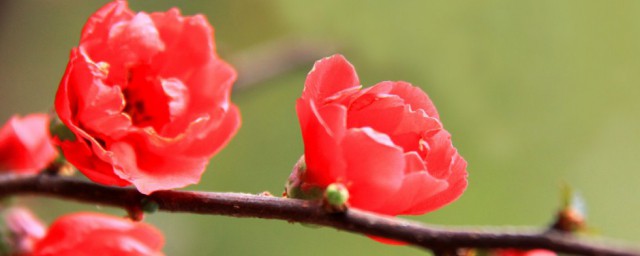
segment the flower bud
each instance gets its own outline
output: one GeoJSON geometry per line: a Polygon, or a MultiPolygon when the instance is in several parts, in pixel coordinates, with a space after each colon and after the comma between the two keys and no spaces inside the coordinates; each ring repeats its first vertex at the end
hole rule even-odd
{"type": "Polygon", "coordinates": [[[316,200],[322,198],[322,188],[303,183],[307,171],[306,167],[305,158],[303,154],[300,158],[295,165],[291,173],[285,186],[284,196],[290,198],[302,199],[307,200],[316,200]]]}
{"type": "Polygon", "coordinates": [[[333,183],[329,185],[325,191],[325,198],[326,200],[331,206],[340,207],[344,206],[347,202],[349,198],[349,192],[348,190],[343,184],[339,183],[333,183]]]}

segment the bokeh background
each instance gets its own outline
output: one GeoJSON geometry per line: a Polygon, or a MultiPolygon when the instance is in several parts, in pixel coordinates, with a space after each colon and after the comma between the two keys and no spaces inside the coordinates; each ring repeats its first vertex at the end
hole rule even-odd
{"type": "MultiPolygon", "coordinates": [[[[580,191],[587,203],[589,224],[596,233],[640,244],[640,115],[640,1],[356,1],[348,0],[312,1],[285,0],[267,1],[146,1],[130,0],[133,10],[162,11],[176,5],[186,14],[204,13],[215,27],[219,54],[234,64],[247,65],[247,53],[276,41],[315,41],[320,49],[331,44],[357,67],[363,85],[371,85],[383,80],[405,80],[422,87],[436,103],[445,126],[453,135],[454,144],[469,163],[470,186],[460,200],[436,212],[413,218],[424,222],[448,225],[548,225],[560,202],[560,184],[564,181],[580,191]]],[[[313,62],[309,61],[270,79],[259,81],[234,92],[233,99],[243,113],[243,127],[232,142],[212,160],[200,184],[187,189],[257,193],[267,190],[279,195],[292,166],[303,151],[294,105],[313,62]]],[[[57,85],[64,71],[70,49],[78,42],[81,28],[90,14],[108,1],[64,0],[0,1],[0,121],[5,122],[11,115],[47,111],[51,108],[57,85]]],[[[167,241],[165,250],[168,255],[415,255],[422,253],[414,248],[381,245],[364,237],[326,228],[312,228],[280,221],[183,214],[155,213],[146,219],[164,231],[167,241]]],[[[22,202],[32,206],[47,222],[68,211],[85,210],[124,214],[120,209],[67,202],[55,199],[23,198],[22,202]]],[[[248,59],[255,72],[270,64],[248,59]]]]}

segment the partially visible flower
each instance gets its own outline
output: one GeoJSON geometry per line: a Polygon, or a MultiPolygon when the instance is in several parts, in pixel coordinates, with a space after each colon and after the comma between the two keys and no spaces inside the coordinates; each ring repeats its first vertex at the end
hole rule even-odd
{"type": "Polygon", "coordinates": [[[142,256],[163,255],[161,250],[164,244],[164,237],[157,229],[150,225],[121,218],[95,213],[76,213],[63,216],[57,219],[46,231],[43,225],[26,209],[17,209],[7,214],[6,221],[12,235],[20,243],[12,245],[21,247],[14,248],[14,253],[30,256],[45,256],[64,255],[68,256],[95,255],[142,256]]]}
{"type": "Polygon", "coordinates": [[[45,114],[32,114],[24,117],[14,116],[0,129],[0,172],[4,172],[8,171],[16,173],[32,174],[41,171],[57,158],[57,154],[48,131],[49,116],[45,114]]]}
{"type": "Polygon", "coordinates": [[[467,187],[466,162],[452,145],[449,133],[443,128],[435,107],[427,95],[420,89],[405,82],[382,82],[366,89],[362,88],[353,66],[340,54],[318,61],[308,75],[301,98],[297,102],[296,107],[304,142],[304,155],[291,174],[287,187],[287,196],[306,199],[317,197],[329,184],[338,183],[344,185],[349,191],[348,204],[353,207],[388,215],[421,214],[435,210],[457,199],[467,187]]]}
{"type": "Polygon", "coordinates": [[[36,243],[44,237],[45,233],[45,227],[39,219],[33,215],[27,208],[15,207],[7,210],[7,211],[4,215],[4,220],[7,227],[8,241],[6,241],[11,248],[12,254],[20,255],[32,252],[36,243]]]}
{"type": "Polygon", "coordinates": [[[210,158],[225,146],[240,126],[239,110],[230,101],[231,87],[236,78],[236,71],[216,55],[212,28],[203,15],[182,16],[178,9],[148,14],[143,12],[135,13],[128,8],[126,1],[115,1],[106,5],[91,16],[84,27],[78,47],[72,50],[67,68],[58,90],[55,102],[56,112],[61,120],[75,136],[71,138],[57,138],[58,143],[67,159],[91,180],[102,184],[123,186],[133,184],[142,193],[149,194],[153,191],[183,187],[198,182],[210,158]]]}
{"type": "Polygon", "coordinates": [[[555,252],[547,250],[541,249],[526,250],[508,249],[504,249],[502,250],[497,250],[491,255],[500,256],[554,256],[558,255],[555,252]]]}

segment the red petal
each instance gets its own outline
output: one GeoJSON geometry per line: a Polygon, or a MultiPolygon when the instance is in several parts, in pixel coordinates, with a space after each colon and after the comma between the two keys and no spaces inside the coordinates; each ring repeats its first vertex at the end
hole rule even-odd
{"type": "MultiPolygon", "coordinates": [[[[126,65],[130,65],[136,63],[140,63],[149,62],[151,58],[160,52],[165,50],[165,46],[160,37],[159,33],[150,17],[145,13],[138,13],[130,21],[122,21],[112,25],[109,29],[108,39],[105,45],[111,53],[109,59],[111,64],[120,63],[126,65]]],[[[80,46],[83,47],[82,40],[80,46]]]]}
{"type": "Polygon", "coordinates": [[[430,212],[438,209],[454,201],[459,198],[467,187],[467,173],[466,169],[467,163],[457,152],[452,159],[451,174],[446,179],[448,186],[445,190],[429,198],[417,203],[412,209],[418,209],[423,212],[430,212]]]}
{"type": "Polygon", "coordinates": [[[82,34],[81,41],[95,39],[103,42],[107,41],[98,39],[105,39],[108,35],[108,28],[118,22],[131,19],[135,14],[130,10],[129,10],[127,1],[114,1],[107,4],[95,12],[87,21],[82,30],[82,34]]]}
{"type": "Polygon", "coordinates": [[[139,192],[148,195],[155,191],[184,187],[198,182],[209,161],[207,157],[198,158],[172,154],[166,151],[161,154],[148,151],[150,145],[145,145],[144,139],[136,139],[133,135],[127,142],[117,142],[111,145],[110,149],[113,154],[116,175],[123,179],[128,181],[135,185],[139,192]]]}
{"type": "MultiPolygon", "coordinates": [[[[153,69],[158,73],[165,77],[176,77],[182,80],[187,80],[190,75],[194,72],[194,67],[204,67],[208,63],[220,61],[215,52],[214,30],[205,17],[201,15],[197,15],[189,17],[182,17],[178,9],[174,8],[164,13],[158,12],[150,14],[166,47],[167,50],[157,55],[152,62],[156,64],[153,69]]],[[[215,76],[220,74],[214,73],[209,75],[215,76]]]]}
{"type": "Polygon", "coordinates": [[[91,180],[98,183],[106,185],[110,185],[125,186],[131,184],[131,183],[118,177],[114,172],[114,170],[110,156],[111,153],[102,148],[96,140],[90,137],[84,132],[70,124],[69,128],[76,136],[76,141],[60,141],[57,143],[62,150],[66,159],[76,167],[81,172],[91,180]]]}
{"type": "Polygon", "coordinates": [[[221,121],[216,127],[209,127],[208,130],[200,130],[201,134],[205,134],[207,136],[192,136],[189,147],[184,152],[185,155],[196,157],[200,156],[207,157],[217,154],[233,137],[237,132],[241,124],[240,112],[236,106],[232,104],[224,117],[220,117],[221,121]]]}
{"type": "Polygon", "coordinates": [[[405,159],[406,163],[405,172],[406,175],[417,172],[423,172],[427,171],[425,164],[423,160],[418,154],[417,152],[408,152],[406,153],[405,154],[405,159]]]}
{"type": "MultiPolygon", "coordinates": [[[[187,132],[192,132],[198,134],[203,133],[195,128],[189,128],[194,122],[198,122],[202,118],[208,118],[207,124],[202,128],[219,126],[230,110],[230,94],[232,85],[236,78],[236,71],[228,64],[221,61],[212,59],[206,66],[193,70],[188,79],[182,81],[188,88],[188,93],[189,103],[186,110],[183,115],[177,116],[175,120],[166,124],[161,132],[162,136],[170,138],[178,136],[187,132]],[[192,129],[192,131],[187,130],[192,129]]],[[[185,136],[191,136],[186,133],[185,136]]],[[[231,137],[231,133],[227,136],[231,137]]]]}
{"type": "Polygon", "coordinates": [[[125,103],[122,93],[119,87],[105,85],[102,80],[106,78],[106,75],[101,73],[100,68],[96,64],[87,61],[87,56],[81,54],[77,48],[72,50],[68,66],[56,96],[56,110],[60,119],[69,126],[72,121],[82,125],[83,129],[95,135],[106,135],[119,133],[131,126],[131,120],[121,113],[125,103]]]}
{"type": "Polygon", "coordinates": [[[189,87],[191,98],[195,100],[191,103],[193,107],[192,111],[200,112],[204,112],[208,111],[207,107],[215,104],[228,103],[232,86],[236,79],[237,75],[236,70],[226,62],[216,59],[209,62],[201,68],[192,70],[193,72],[188,78],[186,83],[189,87]]]}
{"type": "Polygon", "coordinates": [[[140,255],[162,255],[161,250],[164,243],[164,239],[161,233],[154,227],[144,223],[131,221],[126,219],[113,217],[101,214],[91,213],[76,213],[61,217],[53,223],[44,239],[37,244],[33,255],[37,256],[52,255],[123,255],[127,256],[140,255]]]}
{"type": "Polygon", "coordinates": [[[439,180],[433,177],[427,172],[419,156],[414,152],[405,155],[408,166],[412,166],[412,170],[407,170],[401,188],[384,204],[374,211],[379,213],[393,216],[402,214],[403,215],[408,214],[417,215],[427,213],[422,209],[416,207],[419,202],[423,201],[444,190],[449,186],[445,180],[439,180]]]}
{"type": "Polygon", "coordinates": [[[360,129],[351,129],[347,131],[346,135],[341,144],[345,161],[347,164],[347,172],[344,181],[338,180],[338,182],[344,182],[348,187],[350,194],[350,198],[349,203],[354,207],[366,210],[373,210],[378,208],[397,192],[403,182],[405,163],[404,156],[401,148],[393,144],[389,137],[383,134],[376,132],[369,128],[364,128],[360,129]]]}
{"type": "Polygon", "coordinates": [[[433,117],[439,119],[439,116],[436,107],[426,93],[421,89],[406,82],[400,81],[396,82],[387,81],[376,84],[369,89],[369,93],[383,93],[400,96],[406,104],[410,105],[412,110],[416,111],[420,109],[424,111],[429,117],[433,117]]]}
{"type": "Polygon", "coordinates": [[[451,140],[451,135],[446,130],[442,129],[435,133],[425,133],[422,140],[426,141],[429,147],[428,153],[425,159],[428,171],[436,178],[443,179],[447,177],[451,174],[454,155],[457,155],[457,151],[453,146],[451,140]]]}
{"type": "Polygon", "coordinates": [[[380,132],[391,135],[396,129],[400,121],[403,117],[404,111],[404,106],[401,99],[389,95],[371,94],[364,94],[351,101],[353,102],[349,105],[348,120],[347,124],[349,128],[370,127],[380,132]]]}
{"type": "Polygon", "coordinates": [[[324,104],[324,100],[341,91],[346,90],[359,85],[360,83],[354,67],[341,55],[333,55],[333,56],[325,58],[316,62],[313,68],[309,73],[305,82],[305,86],[301,98],[315,101],[319,101],[319,104],[324,104]]]}
{"type": "Polygon", "coordinates": [[[378,242],[390,245],[395,245],[399,246],[403,245],[407,245],[407,243],[405,242],[389,239],[380,237],[372,236],[368,235],[368,237],[378,242]]]}
{"type": "Polygon", "coordinates": [[[494,254],[498,256],[554,256],[558,255],[555,252],[543,249],[524,250],[510,249],[504,249],[500,250],[496,250],[494,254]]]}
{"type": "Polygon", "coordinates": [[[447,182],[443,180],[439,180],[433,177],[427,172],[415,172],[406,176],[401,189],[395,197],[396,200],[391,199],[389,208],[396,213],[389,212],[389,214],[414,215],[420,215],[432,211],[432,208],[420,204],[418,203],[428,199],[434,197],[435,195],[444,191],[448,188],[447,182]]]}
{"type": "Polygon", "coordinates": [[[135,14],[129,9],[126,1],[114,1],[109,3],[97,11],[89,18],[82,31],[80,42],[83,48],[96,62],[101,61],[106,61],[110,63],[114,53],[107,48],[105,44],[109,39],[109,33],[111,29],[115,24],[131,20],[135,14]]]}
{"type": "MultiPolygon", "coordinates": [[[[366,93],[362,94],[352,101],[349,106],[348,123],[348,128],[359,127],[371,127],[375,130],[386,134],[390,136],[396,145],[401,146],[405,152],[420,150],[420,140],[423,133],[442,128],[439,121],[426,115],[423,110],[412,111],[399,96],[377,93],[372,93],[376,90],[368,90],[366,93]]],[[[376,89],[381,86],[376,85],[370,89],[376,89]]]]}
{"type": "Polygon", "coordinates": [[[341,156],[342,149],[338,146],[344,133],[344,126],[346,114],[346,107],[339,105],[328,105],[317,111],[315,103],[299,99],[296,106],[305,146],[305,160],[308,172],[305,182],[321,186],[326,186],[336,181],[336,177],[343,177],[345,170],[345,163],[341,156]]]}
{"type": "Polygon", "coordinates": [[[57,115],[64,122],[65,120],[70,121],[70,120],[77,110],[77,103],[69,100],[76,94],[70,93],[70,88],[69,80],[71,80],[71,76],[69,75],[74,68],[78,60],[79,56],[77,48],[74,48],[70,54],[70,59],[68,63],[62,79],[57,90],[54,103],[57,115]]]}

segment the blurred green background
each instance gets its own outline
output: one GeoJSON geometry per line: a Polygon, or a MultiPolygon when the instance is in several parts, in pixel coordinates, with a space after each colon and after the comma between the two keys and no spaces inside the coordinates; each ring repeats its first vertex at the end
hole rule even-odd
{"type": "MultiPolygon", "coordinates": [[[[355,66],[364,85],[371,85],[383,80],[405,80],[422,87],[436,103],[446,128],[452,133],[455,145],[469,163],[470,186],[461,199],[439,211],[413,218],[428,223],[459,225],[547,225],[559,204],[559,185],[564,180],[580,191],[587,202],[589,223],[600,235],[640,243],[640,185],[640,14],[640,1],[413,1],[307,1],[289,0],[267,1],[133,1],[129,4],[136,11],[163,11],[176,5],[186,14],[204,13],[215,28],[219,54],[234,64],[234,57],[273,41],[285,38],[335,43],[355,66]]],[[[12,114],[49,111],[70,50],[78,41],[81,28],[88,17],[107,1],[65,0],[0,1],[0,121],[5,122],[12,114]]],[[[292,166],[303,151],[294,105],[301,92],[305,77],[314,62],[308,62],[286,73],[235,92],[233,98],[243,113],[243,127],[232,142],[213,159],[200,184],[187,189],[257,193],[267,190],[279,195],[292,166]]],[[[422,252],[414,248],[382,245],[360,236],[325,228],[314,229],[281,221],[181,214],[156,213],[146,219],[164,231],[167,239],[165,250],[168,255],[416,255],[422,252]]],[[[123,216],[123,210],[38,198],[21,199],[32,207],[47,221],[72,210],[104,211],[123,216]]]]}

